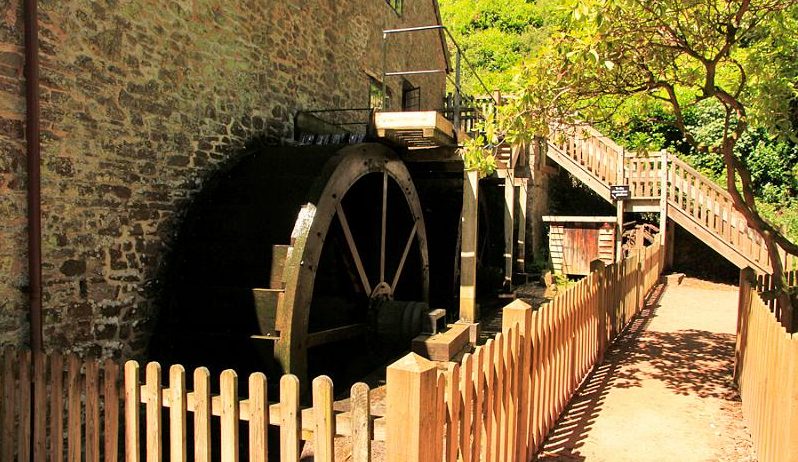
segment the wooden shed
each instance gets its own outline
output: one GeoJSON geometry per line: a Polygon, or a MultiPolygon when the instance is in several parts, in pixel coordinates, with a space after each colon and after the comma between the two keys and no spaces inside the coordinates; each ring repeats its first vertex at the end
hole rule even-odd
{"type": "Polygon", "coordinates": [[[590,262],[599,258],[607,264],[613,263],[615,254],[615,216],[544,216],[543,221],[549,223],[549,248],[554,272],[569,275],[588,275],[590,271],[590,262]]]}

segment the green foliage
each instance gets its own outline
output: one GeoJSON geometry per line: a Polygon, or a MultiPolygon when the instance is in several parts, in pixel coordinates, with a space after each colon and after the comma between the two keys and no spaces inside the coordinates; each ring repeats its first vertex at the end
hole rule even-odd
{"type": "Polygon", "coordinates": [[[494,154],[496,147],[499,143],[499,138],[496,132],[496,126],[492,114],[489,114],[486,120],[477,126],[477,130],[480,134],[465,141],[460,151],[464,164],[465,170],[475,170],[479,172],[480,176],[487,176],[493,173],[496,169],[496,159],[494,154]]]}
{"type": "Polygon", "coordinates": [[[487,176],[493,173],[496,168],[496,161],[493,152],[492,146],[487,143],[483,134],[466,141],[461,149],[461,155],[464,162],[464,166],[466,170],[477,170],[482,177],[487,176]]]}
{"type": "MultiPolygon", "coordinates": [[[[540,2],[524,0],[440,0],[442,19],[464,51],[466,57],[474,66],[489,90],[514,91],[512,69],[533,50],[545,41],[549,29],[566,18],[568,12],[563,0],[540,2]]],[[[485,92],[474,75],[464,71],[464,86],[467,92],[473,94],[481,94],[485,92]]]]}

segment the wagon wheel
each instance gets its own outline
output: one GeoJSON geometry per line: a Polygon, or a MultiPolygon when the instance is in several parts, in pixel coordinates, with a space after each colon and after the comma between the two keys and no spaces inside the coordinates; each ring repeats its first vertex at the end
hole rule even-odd
{"type": "Polygon", "coordinates": [[[301,208],[291,236],[291,250],[285,262],[283,277],[285,292],[276,314],[275,327],[280,332],[273,351],[283,370],[305,378],[308,372],[308,350],[330,343],[362,336],[368,331],[370,319],[388,328],[382,331],[390,336],[396,331],[413,331],[406,324],[419,319],[425,305],[412,302],[427,302],[429,289],[429,274],[426,232],[422,212],[414,185],[404,164],[386,147],[374,144],[345,147],[328,162],[309,195],[309,202],[301,208]]]}

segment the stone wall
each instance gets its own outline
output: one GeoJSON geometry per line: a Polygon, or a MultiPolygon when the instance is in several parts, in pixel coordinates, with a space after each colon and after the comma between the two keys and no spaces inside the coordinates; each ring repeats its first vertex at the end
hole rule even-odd
{"type": "MultiPolygon", "coordinates": [[[[434,0],[405,0],[404,15],[398,15],[384,0],[102,0],[40,0],[41,47],[44,336],[45,348],[127,358],[144,351],[157,309],[158,276],[185,208],[213,171],[234,158],[250,140],[264,138],[276,142],[293,137],[292,117],[297,110],[368,106],[368,77],[382,74],[381,30],[437,23],[434,0]]],[[[27,343],[26,183],[24,130],[23,27],[21,0],[0,0],[0,229],[0,344],[27,343]]],[[[392,39],[388,59],[392,70],[443,67],[440,37],[435,31],[392,39]]],[[[407,79],[422,88],[422,108],[441,107],[443,75],[407,79]]],[[[401,78],[391,78],[392,95],[401,95],[401,78]]]]}

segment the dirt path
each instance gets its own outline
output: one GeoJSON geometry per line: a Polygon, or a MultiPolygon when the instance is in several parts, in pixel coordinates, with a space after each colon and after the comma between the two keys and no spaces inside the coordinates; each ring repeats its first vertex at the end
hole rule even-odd
{"type": "Polygon", "coordinates": [[[604,363],[584,385],[547,441],[539,459],[549,461],[755,461],[749,434],[742,421],[741,404],[732,383],[737,297],[736,287],[686,279],[682,284],[669,286],[653,296],[651,302],[624,337],[611,348],[604,363]]]}

